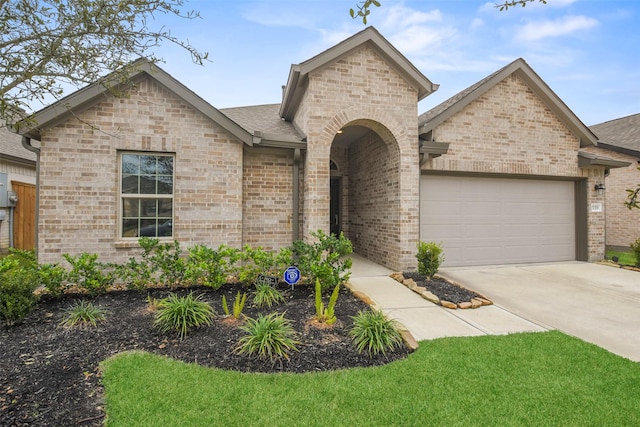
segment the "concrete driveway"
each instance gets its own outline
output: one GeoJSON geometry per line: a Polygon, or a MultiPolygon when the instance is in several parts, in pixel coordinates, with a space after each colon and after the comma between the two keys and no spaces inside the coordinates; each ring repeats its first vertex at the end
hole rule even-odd
{"type": "Polygon", "coordinates": [[[526,319],[550,328],[557,329],[607,349],[616,354],[640,362],[640,273],[598,264],[577,262],[512,266],[445,268],[440,270],[440,274],[469,288],[486,295],[499,306],[526,319]]]}

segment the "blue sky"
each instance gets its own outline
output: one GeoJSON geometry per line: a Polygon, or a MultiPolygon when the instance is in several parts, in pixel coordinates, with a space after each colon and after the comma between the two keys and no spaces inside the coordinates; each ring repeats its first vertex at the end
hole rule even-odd
{"type": "MultiPolygon", "coordinates": [[[[440,85],[440,90],[419,103],[420,114],[519,57],[523,57],[584,123],[590,125],[640,112],[640,0],[549,0],[547,5],[531,5],[500,12],[489,2],[470,0],[380,0],[383,6],[373,10],[368,24],[374,26],[432,81],[440,85]]],[[[281,101],[281,86],[285,84],[291,64],[304,61],[364,28],[361,21],[351,19],[348,12],[356,0],[190,0],[185,8],[200,11],[201,19],[188,21],[175,18],[159,18],[157,24],[165,24],[176,37],[188,40],[201,50],[209,52],[211,61],[202,68],[192,63],[187,52],[165,44],[154,51],[165,60],[160,66],[217,108],[276,103],[281,101]]]]}

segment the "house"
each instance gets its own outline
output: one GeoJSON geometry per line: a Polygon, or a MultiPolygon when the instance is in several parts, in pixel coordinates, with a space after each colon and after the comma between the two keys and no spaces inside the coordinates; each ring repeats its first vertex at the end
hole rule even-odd
{"type": "Polygon", "coordinates": [[[597,145],[597,138],[548,87],[522,59],[516,61],[419,117],[417,103],[439,89],[372,26],[306,61],[291,66],[281,103],[218,110],[158,67],[143,60],[136,61],[130,77],[133,84],[121,89],[127,96],[114,97],[104,84],[93,84],[36,113],[19,131],[27,145],[34,140],[40,141],[40,196],[38,249],[41,262],[58,262],[63,253],[97,252],[102,259],[120,263],[139,251],[137,237],[147,235],[193,244],[242,246],[246,244],[276,249],[299,239],[311,239],[313,231],[342,232],[353,242],[355,252],[394,269],[414,268],[418,240],[442,241],[448,265],[601,259],[604,254],[604,197],[595,190],[614,161],[583,150],[597,145]]]}
{"type": "Polygon", "coordinates": [[[626,167],[611,169],[605,179],[606,195],[606,247],[615,250],[628,250],[630,244],[640,237],[640,210],[636,209],[630,210],[624,205],[627,195],[626,189],[635,189],[640,183],[640,133],[640,113],[594,125],[589,128],[598,136],[598,147],[592,150],[600,155],[628,163],[626,167]]]}
{"type": "Polygon", "coordinates": [[[36,156],[21,145],[21,138],[14,133],[10,132],[4,124],[0,124],[0,253],[6,253],[10,247],[27,250],[35,249],[35,204],[36,156]]]}

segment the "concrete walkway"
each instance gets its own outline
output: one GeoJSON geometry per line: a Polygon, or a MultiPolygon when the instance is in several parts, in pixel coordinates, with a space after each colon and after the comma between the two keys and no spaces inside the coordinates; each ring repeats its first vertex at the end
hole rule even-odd
{"type": "Polygon", "coordinates": [[[447,309],[425,300],[415,293],[389,277],[392,271],[354,254],[351,272],[350,283],[352,288],[365,294],[386,314],[404,325],[417,341],[444,337],[461,336],[495,335],[518,332],[543,331],[548,329],[543,325],[527,320],[508,311],[496,305],[481,307],[477,309],[459,310],[447,309]]]}

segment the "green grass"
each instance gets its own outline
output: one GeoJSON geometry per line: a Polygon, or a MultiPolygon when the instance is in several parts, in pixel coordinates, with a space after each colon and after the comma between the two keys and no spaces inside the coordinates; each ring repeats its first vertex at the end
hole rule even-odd
{"type": "Polygon", "coordinates": [[[633,252],[629,252],[613,251],[608,250],[606,253],[606,259],[611,260],[613,256],[617,256],[619,258],[618,263],[625,265],[636,265],[636,260],[633,252]]]}
{"type": "Polygon", "coordinates": [[[550,332],[464,338],[448,338],[422,342],[419,349],[407,359],[381,367],[306,374],[251,374],[205,368],[139,352],[127,353],[113,357],[102,364],[107,413],[106,426],[155,426],[159,425],[224,426],[384,426],[453,425],[520,426],[524,425],[607,426],[640,425],[640,365],[557,331],[550,332]]]}

